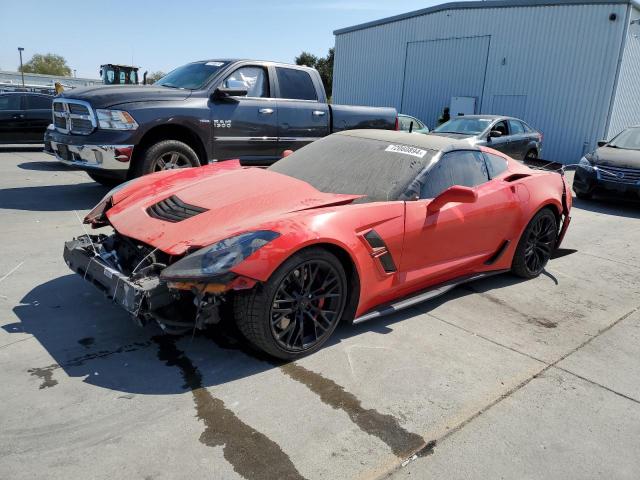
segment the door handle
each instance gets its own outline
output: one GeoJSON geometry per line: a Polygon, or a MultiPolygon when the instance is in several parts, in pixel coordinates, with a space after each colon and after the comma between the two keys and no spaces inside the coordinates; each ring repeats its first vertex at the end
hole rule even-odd
{"type": "Polygon", "coordinates": [[[269,108],[260,108],[259,111],[260,114],[269,115],[273,113],[274,111],[273,109],[269,108]]]}
{"type": "Polygon", "coordinates": [[[311,113],[315,116],[323,116],[325,115],[325,111],[315,110],[311,113]]]}
{"type": "Polygon", "coordinates": [[[24,118],[24,114],[15,114],[11,117],[14,119],[20,119],[24,118]]]}

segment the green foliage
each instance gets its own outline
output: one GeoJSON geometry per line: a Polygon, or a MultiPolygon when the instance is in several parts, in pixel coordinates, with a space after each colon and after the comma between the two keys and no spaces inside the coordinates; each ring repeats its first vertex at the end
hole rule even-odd
{"type": "Polygon", "coordinates": [[[23,65],[22,71],[25,73],[30,73],[45,74],[63,76],[71,76],[71,70],[62,56],[54,54],[48,53],[46,54],[34,54],[31,59],[23,65]]]}
{"type": "Polygon", "coordinates": [[[334,61],[334,56],[335,48],[330,48],[326,57],[318,57],[308,52],[303,51],[300,55],[295,58],[295,63],[298,65],[304,65],[315,68],[319,72],[328,98],[331,98],[332,94],[333,69],[334,61]]]}
{"type": "Polygon", "coordinates": [[[147,75],[147,84],[152,84],[158,81],[158,80],[166,75],[166,73],[161,71],[157,71],[151,73],[147,75]]]}

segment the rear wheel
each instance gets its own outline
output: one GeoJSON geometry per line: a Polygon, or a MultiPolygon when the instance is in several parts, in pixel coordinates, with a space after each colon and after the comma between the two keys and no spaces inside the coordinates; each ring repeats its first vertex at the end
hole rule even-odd
{"type": "Polygon", "coordinates": [[[87,172],[90,178],[100,184],[111,188],[116,186],[124,180],[122,180],[112,177],[98,173],[91,172],[87,172]]]}
{"type": "Polygon", "coordinates": [[[536,214],[527,226],[517,246],[512,265],[512,270],[515,274],[524,278],[533,278],[538,276],[544,269],[555,247],[557,238],[558,230],[556,217],[552,211],[546,208],[536,214]]]}
{"type": "Polygon", "coordinates": [[[312,248],[295,254],[273,273],[269,280],[250,291],[237,293],[234,304],[234,312],[237,325],[245,337],[257,347],[277,358],[290,360],[303,356],[318,350],[327,340],[335,329],[344,311],[347,294],[347,283],[344,269],[338,259],[324,249],[312,248]]]}
{"type": "Polygon", "coordinates": [[[167,170],[194,167],[201,166],[196,152],[190,146],[182,142],[175,140],[165,140],[152,145],[145,150],[134,166],[133,177],[137,177],[151,173],[167,170]]]}

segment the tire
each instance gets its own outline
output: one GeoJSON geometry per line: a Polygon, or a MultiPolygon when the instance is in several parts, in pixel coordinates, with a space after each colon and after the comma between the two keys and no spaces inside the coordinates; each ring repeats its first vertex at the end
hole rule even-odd
{"type": "Polygon", "coordinates": [[[124,181],[120,179],[98,173],[90,172],[86,172],[91,179],[100,184],[104,186],[112,188],[118,185],[124,181]]]}
{"type": "Polygon", "coordinates": [[[151,173],[170,169],[196,167],[201,165],[196,153],[190,146],[182,142],[175,140],[164,140],[152,145],[144,150],[141,156],[133,166],[132,178],[134,178],[151,173]]]}
{"type": "Polygon", "coordinates": [[[525,154],[524,161],[534,161],[538,159],[538,154],[537,150],[533,149],[531,149],[525,154]]]}
{"type": "Polygon", "coordinates": [[[555,248],[558,232],[557,218],[550,209],[546,208],[537,213],[529,223],[525,229],[520,239],[513,258],[512,267],[513,273],[521,277],[529,279],[537,277],[543,271],[555,248]]]}
{"type": "Polygon", "coordinates": [[[591,193],[590,193],[575,191],[576,195],[576,197],[582,200],[591,200],[593,196],[591,193]]]}
{"type": "Polygon", "coordinates": [[[309,248],[293,255],[282,264],[265,283],[258,285],[250,291],[237,293],[234,299],[234,315],[237,325],[243,336],[255,346],[273,357],[286,360],[293,360],[317,351],[328,340],[342,317],[345,307],[347,295],[347,281],[343,266],[335,256],[321,248],[309,248]],[[316,293],[316,297],[309,297],[311,291],[316,293]]]}

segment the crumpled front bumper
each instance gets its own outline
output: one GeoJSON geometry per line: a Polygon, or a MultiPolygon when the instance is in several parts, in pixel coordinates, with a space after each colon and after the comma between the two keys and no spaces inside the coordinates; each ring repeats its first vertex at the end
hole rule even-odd
{"type": "Polygon", "coordinates": [[[63,257],[70,269],[77,273],[137,319],[140,323],[144,323],[149,319],[147,313],[171,304],[173,299],[165,283],[156,276],[133,279],[110,266],[98,255],[93,254],[92,241],[85,235],[65,243],[63,257]]]}

